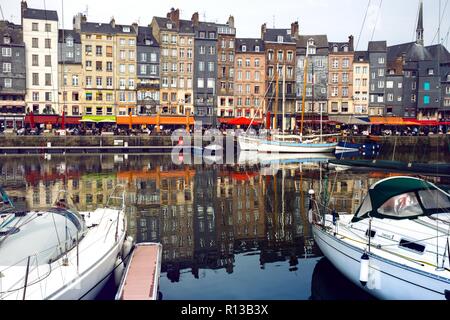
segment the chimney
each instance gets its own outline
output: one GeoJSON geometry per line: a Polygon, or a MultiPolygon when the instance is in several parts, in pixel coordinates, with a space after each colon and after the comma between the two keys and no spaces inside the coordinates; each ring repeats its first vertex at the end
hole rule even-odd
{"type": "Polygon", "coordinates": [[[81,28],[81,24],[87,22],[87,18],[86,15],[82,14],[83,13],[78,13],[73,19],[73,29],[78,32],[80,32],[81,28]]]}
{"type": "Polygon", "coordinates": [[[299,26],[298,21],[295,21],[295,22],[291,24],[291,37],[295,39],[297,39],[299,35],[299,26]]]}
{"type": "Polygon", "coordinates": [[[179,29],[179,9],[177,9],[171,8],[171,11],[167,14],[167,18],[169,18],[179,29]]]}
{"type": "Polygon", "coordinates": [[[115,28],[116,25],[114,17],[112,17],[110,23],[113,28],[115,28]]]}
{"type": "Polygon", "coordinates": [[[195,12],[192,16],[191,20],[193,24],[193,25],[197,27],[199,24],[199,16],[198,12],[195,12]]]}
{"type": "Polygon", "coordinates": [[[231,15],[230,15],[227,23],[229,27],[234,28],[234,17],[231,15]]]}
{"type": "Polygon", "coordinates": [[[134,30],[136,34],[137,36],[138,34],[138,30],[139,28],[138,23],[134,22],[132,25],[132,27],[134,30]]]}
{"type": "Polygon", "coordinates": [[[354,51],[354,39],[353,35],[350,35],[348,38],[349,42],[348,40],[349,46],[349,51],[354,51]]]}
{"type": "Polygon", "coordinates": [[[21,3],[21,20],[22,22],[21,23],[23,27],[23,16],[26,9],[28,8],[27,3],[25,0],[22,0],[21,3]]]}
{"type": "Polygon", "coordinates": [[[264,39],[264,35],[265,35],[267,29],[266,24],[265,22],[261,27],[261,38],[264,39]]]}

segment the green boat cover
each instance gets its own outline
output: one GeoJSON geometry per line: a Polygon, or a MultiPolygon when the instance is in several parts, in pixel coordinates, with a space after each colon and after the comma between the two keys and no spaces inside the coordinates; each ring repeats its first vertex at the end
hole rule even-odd
{"type": "Polygon", "coordinates": [[[370,217],[396,219],[411,219],[426,215],[450,212],[450,195],[430,182],[414,177],[391,177],[379,181],[370,187],[366,197],[358,209],[352,220],[354,222],[370,217]]]}

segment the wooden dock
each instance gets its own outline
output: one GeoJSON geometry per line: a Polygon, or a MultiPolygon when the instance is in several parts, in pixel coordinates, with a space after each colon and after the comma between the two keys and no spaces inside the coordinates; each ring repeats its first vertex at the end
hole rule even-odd
{"type": "Polygon", "coordinates": [[[161,267],[162,245],[159,243],[140,243],[135,245],[134,249],[121,281],[118,291],[116,295],[116,300],[157,300],[158,296],[159,279],[161,267]]]}

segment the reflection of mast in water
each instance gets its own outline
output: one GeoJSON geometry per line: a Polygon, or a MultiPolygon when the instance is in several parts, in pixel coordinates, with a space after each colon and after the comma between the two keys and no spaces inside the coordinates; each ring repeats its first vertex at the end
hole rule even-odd
{"type": "MultiPolygon", "coordinates": [[[[282,168],[282,200],[281,225],[281,231],[280,238],[283,239],[285,238],[285,234],[284,230],[285,224],[285,170],[286,169],[282,168]]],[[[284,125],[284,113],[283,115],[283,127],[284,125]]]]}

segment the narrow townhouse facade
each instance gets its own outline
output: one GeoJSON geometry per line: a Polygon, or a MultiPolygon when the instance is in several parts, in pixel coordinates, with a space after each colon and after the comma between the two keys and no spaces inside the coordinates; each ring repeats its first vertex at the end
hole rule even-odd
{"type": "Polygon", "coordinates": [[[295,78],[296,58],[296,43],[298,36],[298,22],[293,22],[290,29],[268,29],[264,23],[261,28],[261,37],[264,41],[266,60],[266,86],[268,89],[266,100],[267,112],[270,112],[271,123],[271,127],[286,130],[294,130],[296,126],[296,118],[297,114],[295,109],[296,101],[296,82],[295,78]],[[282,117],[283,95],[285,100],[284,117],[284,129],[282,126],[283,121],[282,117]],[[283,69],[285,74],[284,79],[284,95],[283,92],[283,69]],[[276,90],[276,84],[278,81],[278,90],[276,90]]]}
{"type": "Polygon", "coordinates": [[[192,22],[188,20],[180,20],[179,35],[177,44],[178,56],[178,92],[177,94],[179,106],[179,114],[183,114],[187,116],[191,116],[194,115],[193,85],[194,67],[194,30],[192,26],[192,22]]]}
{"type": "Polygon", "coordinates": [[[386,106],[386,96],[385,92],[386,74],[387,48],[386,41],[370,41],[368,44],[368,51],[370,66],[370,87],[369,110],[369,115],[393,115],[387,113],[386,106]]]}
{"type": "Polygon", "coordinates": [[[160,45],[160,102],[161,106],[159,113],[166,115],[175,115],[184,114],[184,110],[179,108],[178,85],[178,39],[179,41],[178,31],[180,27],[179,10],[172,8],[166,18],[162,17],[153,17],[151,25],[152,31],[155,38],[160,45]]]}
{"type": "Polygon", "coordinates": [[[151,27],[144,27],[138,26],[137,49],[137,115],[156,115],[160,105],[160,72],[160,64],[159,66],[160,52],[159,45],[153,35],[151,27]]]}
{"type": "Polygon", "coordinates": [[[80,116],[82,108],[81,100],[84,93],[83,88],[83,74],[81,48],[81,41],[80,34],[73,30],[59,29],[58,52],[58,71],[60,87],[59,92],[59,100],[62,105],[62,112],[68,116],[80,116]]]}
{"type": "Polygon", "coordinates": [[[137,65],[137,47],[136,43],[137,39],[138,26],[135,22],[133,25],[116,25],[115,21],[113,18],[110,23],[115,33],[115,37],[113,37],[115,51],[113,55],[115,57],[113,65],[115,65],[115,83],[114,83],[116,91],[115,99],[116,105],[116,115],[123,115],[136,114],[136,103],[137,65]]]}
{"type": "MultiPolygon", "coordinates": [[[[235,42],[236,42],[236,30],[234,26],[234,17],[230,16],[226,24],[217,26],[218,36],[218,40],[217,55],[218,59],[217,82],[217,116],[221,117],[230,116],[230,110],[234,109],[235,102],[234,95],[234,83],[235,61],[235,52],[237,49],[235,42]]],[[[233,116],[233,112],[232,110],[231,116],[233,116]]]]}
{"type": "Polygon", "coordinates": [[[254,118],[257,120],[263,120],[265,112],[264,103],[266,88],[266,72],[264,42],[261,39],[255,38],[236,38],[236,46],[235,75],[234,80],[235,86],[234,95],[236,102],[234,113],[232,108],[228,107],[223,108],[219,105],[221,117],[238,117],[254,118]]]}
{"type": "Polygon", "coordinates": [[[403,117],[405,112],[403,106],[403,75],[395,73],[395,70],[388,67],[386,73],[386,83],[385,87],[386,105],[385,109],[386,113],[384,114],[389,115],[403,117]]]}
{"type": "Polygon", "coordinates": [[[20,128],[24,126],[24,120],[25,114],[30,111],[27,110],[25,101],[26,87],[26,73],[25,46],[23,41],[22,26],[6,21],[0,21],[0,49],[1,47],[0,63],[1,67],[0,72],[0,126],[4,129],[9,129],[20,128]]]}
{"type": "Polygon", "coordinates": [[[353,46],[353,36],[349,36],[349,42],[329,42],[329,79],[328,102],[328,114],[333,114],[350,115],[354,113],[353,102],[352,95],[353,97],[353,61],[354,57],[353,46]]]}
{"type": "Polygon", "coordinates": [[[78,15],[75,19],[74,29],[80,31],[80,35],[82,46],[82,63],[84,74],[82,79],[84,92],[81,102],[82,106],[81,115],[86,116],[93,117],[93,119],[100,119],[105,116],[114,116],[117,112],[115,102],[115,81],[117,81],[115,75],[115,69],[119,67],[115,65],[115,33],[110,23],[99,23],[87,22],[86,17],[78,15]]]}
{"type": "Polygon", "coordinates": [[[217,68],[217,26],[213,23],[198,21],[198,15],[194,14],[192,21],[195,32],[194,51],[194,107],[196,120],[201,121],[203,126],[217,126],[217,94],[216,90],[217,68]]]}
{"type": "Polygon", "coordinates": [[[25,44],[26,80],[26,95],[25,99],[27,107],[36,114],[60,114],[61,112],[58,102],[58,90],[59,86],[58,77],[58,16],[56,11],[48,10],[44,10],[28,8],[26,1],[21,1],[21,16],[23,31],[23,40],[25,44]]]}
{"type": "Polygon", "coordinates": [[[356,116],[361,116],[368,115],[369,109],[369,94],[370,72],[370,67],[369,56],[367,51],[355,51],[354,55],[353,70],[353,85],[354,95],[353,93],[354,112],[356,116]]]}
{"type": "Polygon", "coordinates": [[[305,103],[305,114],[309,115],[326,114],[328,110],[327,105],[328,71],[328,40],[326,35],[300,35],[297,42],[296,57],[297,61],[296,68],[296,112],[302,113],[302,106],[305,71],[305,60],[307,53],[308,55],[306,90],[305,103]]]}

